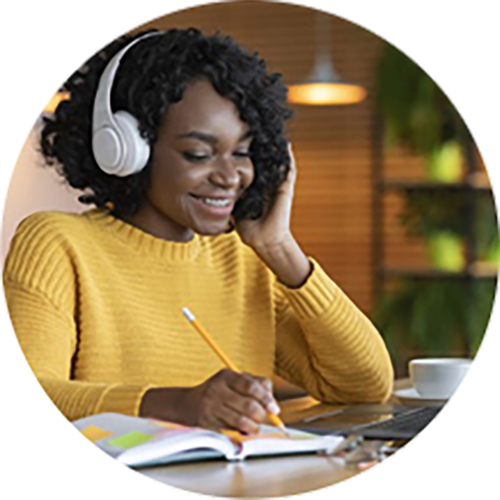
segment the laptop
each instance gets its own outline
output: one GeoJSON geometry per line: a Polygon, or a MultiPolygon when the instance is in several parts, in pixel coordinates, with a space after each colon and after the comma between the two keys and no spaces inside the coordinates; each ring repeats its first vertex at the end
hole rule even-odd
{"type": "Polygon", "coordinates": [[[444,405],[423,406],[388,404],[361,404],[350,406],[320,415],[311,417],[287,424],[288,427],[320,435],[349,435],[356,434],[368,439],[391,440],[407,440],[411,439],[421,432],[437,415],[444,405]]]}

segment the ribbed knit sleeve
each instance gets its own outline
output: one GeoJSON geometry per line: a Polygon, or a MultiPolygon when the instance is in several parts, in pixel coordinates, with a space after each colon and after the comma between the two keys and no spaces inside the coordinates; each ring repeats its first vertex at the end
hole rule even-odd
{"type": "Polygon", "coordinates": [[[42,386],[56,405],[68,419],[73,420],[98,412],[114,411],[133,415],[137,414],[142,396],[147,387],[138,386],[99,384],[71,380],[72,360],[78,349],[78,331],[75,320],[78,310],[78,279],[73,266],[71,249],[53,218],[40,213],[29,217],[21,223],[12,241],[8,257],[5,264],[3,278],[7,302],[14,329],[27,360],[42,386]]]}
{"type": "Polygon", "coordinates": [[[304,388],[314,397],[322,401],[336,403],[384,402],[392,392],[393,372],[391,361],[381,336],[369,320],[327,275],[318,263],[311,259],[313,270],[306,283],[298,289],[290,289],[276,282],[275,287],[277,302],[277,327],[276,372],[291,382],[304,388]]]}

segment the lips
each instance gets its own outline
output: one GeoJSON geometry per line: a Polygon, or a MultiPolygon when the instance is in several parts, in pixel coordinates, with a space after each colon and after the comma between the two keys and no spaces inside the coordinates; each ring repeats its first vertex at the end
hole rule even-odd
{"type": "Polygon", "coordinates": [[[235,202],[236,197],[232,196],[217,196],[207,195],[209,196],[191,194],[190,196],[195,200],[198,206],[211,215],[221,216],[225,216],[230,215],[233,209],[235,202]]]}
{"type": "Polygon", "coordinates": [[[223,207],[227,207],[231,202],[231,199],[225,198],[215,198],[201,197],[197,199],[199,199],[205,203],[211,206],[223,207]]]}

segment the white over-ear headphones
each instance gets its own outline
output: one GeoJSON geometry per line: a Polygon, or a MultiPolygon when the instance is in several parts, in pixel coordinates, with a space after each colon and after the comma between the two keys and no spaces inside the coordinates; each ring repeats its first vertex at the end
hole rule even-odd
{"type": "Polygon", "coordinates": [[[122,177],[140,172],[147,163],[150,153],[149,145],[139,132],[137,119],[129,113],[123,110],[113,113],[111,109],[111,91],[115,75],[123,55],[136,43],[148,37],[163,34],[160,32],[151,32],[137,38],[118,52],[107,65],[100,79],[94,102],[92,130],[92,146],[94,157],[98,165],[105,173],[122,177]]]}

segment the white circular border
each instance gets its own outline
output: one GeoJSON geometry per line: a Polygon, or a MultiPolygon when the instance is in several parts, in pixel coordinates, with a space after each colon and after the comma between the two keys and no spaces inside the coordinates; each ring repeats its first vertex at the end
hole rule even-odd
{"type": "MultiPolygon", "coordinates": [[[[499,185],[498,121],[500,110],[495,69],[500,38],[494,2],[457,3],[449,0],[409,2],[398,0],[341,0],[335,1],[305,0],[294,4],[319,8],[351,21],[391,42],[413,59],[441,86],[464,117],[476,140],[495,188],[499,185]]],[[[0,303],[1,327],[0,362],[2,393],[0,433],[2,479],[0,491],[20,498],[41,494],[54,500],[117,496],[124,499],[173,493],[177,499],[200,496],[167,486],[130,471],[105,455],[77,434],[40,388],[27,364],[14,335],[3,297],[0,303]]],[[[55,0],[12,3],[2,5],[2,71],[1,87],[3,119],[1,124],[2,158],[0,193],[3,206],[11,175],[24,142],[40,110],[61,82],[92,53],[120,34],[172,11],[165,1],[150,0],[139,4],[95,1],[76,4],[55,0]]],[[[344,493],[346,498],[382,497],[386,499],[438,497],[468,498],[481,492],[481,498],[493,498],[497,487],[494,483],[498,460],[494,452],[498,444],[495,382],[500,378],[494,368],[499,347],[499,309],[497,300],[483,344],[467,378],[438,418],[419,436],[389,460],[353,479],[309,494],[319,499],[344,493]]],[[[176,8],[202,5],[206,2],[179,0],[176,8]]]]}

